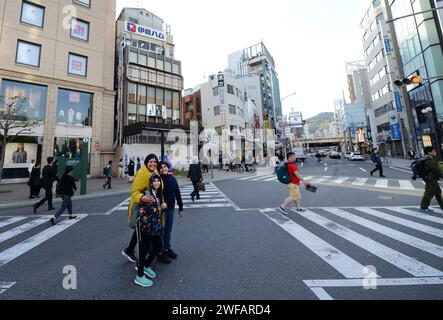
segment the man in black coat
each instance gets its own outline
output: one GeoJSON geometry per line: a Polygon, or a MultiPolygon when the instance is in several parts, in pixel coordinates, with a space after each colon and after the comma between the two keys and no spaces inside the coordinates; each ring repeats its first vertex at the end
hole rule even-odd
{"type": "Polygon", "coordinates": [[[42,187],[44,188],[45,192],[45,196],[41,201],[36,204],[33,205],[33,209],[34,213],[37,213],[37,209],[47,201],[48,203],[48,210],[54,210],[53,203],[52,205],[53,192],[52,194],[53,182],[58,179],[53,165],[54,163],[54,159],[53,157],[49,157],[47,158],[47,162],[48,164],[43,168],[42,179],[42,187]]]}
{"type": "Polygon", "coordinates": [[[194,160],[192,165],[191,163],[189,169],[188,173],[188,177],[193,184],[194,190],[190,195],[193,202],[195,201],[195,198],[200,199],[200,196],[198,186],[198,182],[204,181],[203,180],[201,166],[198,162],[197,160],[194,160]]]}

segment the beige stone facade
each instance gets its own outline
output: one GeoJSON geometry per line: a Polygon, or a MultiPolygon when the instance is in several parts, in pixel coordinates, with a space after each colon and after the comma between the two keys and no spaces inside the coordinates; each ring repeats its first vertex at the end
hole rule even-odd
{"type": "Polygon", "coordinates": [[[107,0],[32,0],[26,1],[18,0],[12,1],[0,0],[0,95],[4,80],[45,86],[47,95],[43,126],[34,129],[30,136],[37,136],[42,140],[41,161],[53,155],[54,151],[55,138],[90,138],[90,175],[100,176],[103,165],[109,160],[115,160],[113,151],[114,137],[115,94],[114,87],[115,45],[115,26],[116,2],[107,0]],[[88,118],[88,125],[79,124],[75,125],[61,123],[57,120],[59,89],[92,94],[92,121],[88,118]],[[18,63],[18,41],[40,45],[40,57],[38,67],[18,63]],[[43,27],[23,23],[24,4],[28,8],[44,8],[43,27]],[[73,75],[68,72],[70,53],[87,58],[86,76],[73,75]],[[70,25],[71,16],[89,24],[88,40],[84,41],[72,36],[70,25]],[[83,4],[90,2],[90,7],[83,4]]]}

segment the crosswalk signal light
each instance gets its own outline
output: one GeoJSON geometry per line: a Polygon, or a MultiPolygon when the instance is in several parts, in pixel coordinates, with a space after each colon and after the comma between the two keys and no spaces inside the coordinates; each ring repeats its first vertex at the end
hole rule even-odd
{"type": "Polygon", "coordinates": [[[423,83],[422,82],[422,78],[420,76],[414,75],[416,76],[411,76],[410,78],[406,78],[402,80],[396,80],[394,83],[396,86],[401,87],[404,85],[419,84],[423,83]]]}

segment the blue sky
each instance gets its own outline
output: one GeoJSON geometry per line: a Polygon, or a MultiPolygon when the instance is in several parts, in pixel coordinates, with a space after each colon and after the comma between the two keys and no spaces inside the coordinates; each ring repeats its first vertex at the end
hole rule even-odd
{"type": "Polygon", "coordinates": [[[297,111],[302,111],[305,118],[327,111],[333,111],[333,101],[342,97],[342,90],[346,90],[346,80],[345,61],[359,60],[363,58],[363,54],[359,24],[371,2],[371,0],[245,0],[226,0],[222,1],[204,0],[177,0],[161,1],[131,0],[117,0],[117,15],[123,7],[143,7],[160,17],[172,26],[172,32],[176,46],[175,59],[182,61],[186,89],[204,82],[204,77],[226,69],[228,54],[259,42],[263,41],[274,58],[279,76],[282,97],[296,91],[298,94],[284,101],[284,112],[289,112],[293,108],[297,111]]]}

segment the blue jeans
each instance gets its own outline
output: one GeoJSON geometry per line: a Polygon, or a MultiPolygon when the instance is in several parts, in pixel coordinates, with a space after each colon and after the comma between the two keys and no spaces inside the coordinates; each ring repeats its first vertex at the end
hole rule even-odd
{"type": "Polygon", "coordinates": [[[66,195],[62,195],[62,197],[63,201],[62,206],[55,215],[56,218],[60,217],[65,211],[66,210],[68,210],[69,215],[72,215],[72,203],[71,196],[66,195]]]}
{"type": "Polygon", "coordinates": [[[175,208],[168,208],[165,213],[165,225],[164,230],[162,236],[163,247],[163,251],[172,249],[171,248],[171,235],[175,210],[175,208]]]}

